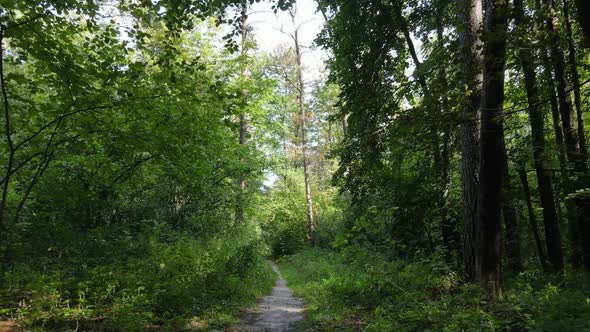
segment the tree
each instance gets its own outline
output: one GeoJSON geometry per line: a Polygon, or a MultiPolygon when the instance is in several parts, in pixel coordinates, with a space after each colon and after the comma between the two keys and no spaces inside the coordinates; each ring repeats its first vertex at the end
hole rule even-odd
{"type": "Polygon", "coordinates": [[[311,243],[315,243],[316,239],[315,229],[316,227],[314,219],[313,202],[311,190],[307,140],[306,141],[307,131],[307,120],[305,100],[305,86],[303,74],[302,53],[299,37],[299,32],[301,25],[297,25],[295,21],[296,13],[294,10],[290,10],[290,14],[294,28],[293,34],[291,36],[294,43],[296,58],[297,84],[300,121],[301,122],[300,129],[303,166],[304,179],[305,183],[305,190],[307,213],[307,229],[308,233],[307,235],[311,243]]]}
{"type": "Polygon", "coordinates": [[[581,25],[584,32],[586,46],[590,48],[590,5],[587,1],[581,0],[576,0],[576,3],[578,12],[578,16],[581,25]]]}
{"type": "MultiPolygon", "coordinates": [[[[248,47],[248,0],[243,0],[241,6],[241,41],[240,80],[243,85],[246,78],[248,67],[248,47]]],[[[244,191],[246,187],[246,180],[240,175],[237,201],[236,222],[241,224],[244,220],[244,209],[243,205],[244,197],[244,191]]],[[[244,112],[239,115],[239,143],[244,146],[248,144],[248,138],[247,140],[249,116],[248,113],[244,112]]],[[[245,105],[248,101],[248,91],[244,86],[242,89],[242,97],[245,105]]]]}
{"type": "Polygon", "coordinates": [[[478,174],[479,154],[477,149],[479,137],[479,126],[477,121],[480,116],[479,110],[481,101],[481,86],[483,79],[482,65],[483,61],[481,50],[482,45],[480,31],[483,26],[483,9],[481,0],[457,0],[459,28],[462,65],[462,79],[461,83],[465,96],[463,100],[461,121],[462,131],[462,157],[461,168],[463,203],[463,256],[467,280],[473,280],[476,276],[476,237],[478,186],[478,174]]]}
{"type": "MultiPolygon", "coordinates": [[[[562,129],[564,134],[568,165],[568,171],[572,172],[570,176],[575,174],[579,179],[568,186],[570,190],[586,188],[585,184],[587,176],[587,166],[580,149],[580,144],[578,132],[575,126],[575,117],[571,101],[566,77],[564,56],[561,47],[561,40],[558,29],[558,21],[553,1],[547,0],[543,0],[541,4],[542,6],[546,31],[548,35],[548,42],[551,43],[550,50],[550,58],[552,67],[556,81],[557,92],[562,129]]],[[[576,208],[577,222],[573,225],[569,226],[578,231],[572,238],[573,258],[574,261],[578,261],[583,260],[585,265],[590,267],[590,245],[585,245],[586,241],[581,240],[590,234],[590,217],[587,212],[590,207],[590,199],[583,196],[573,198],[576,208]]],[[[562,262],[553,268],[560,270],[563,266],[562,262]]]]}
{"type": "Polygon", "coordinates": [[[501,249],[501,216],[503,160],[503,131],[502,118],[504,103],[504,68],[506,57],[506,35],[508,11],[508,1],[488,1],[486,8],[486,19],[485,23],[483,57],[484,55],[482,98],[481,106],[480,151],[477,222],[476,231],[477,246],[476,263],[476,278],[493,298],[502,298],[501,249]]]}
{"type": "MultiPolygon", "coordinates": [[[[529,50],[531,46],[528,42],[526,37],[527,21],[522,0],[514,0],[514,14],[520,46],[518,55],[520,59],[523,72],[528,105],[529,120],[531,125],[533,156],[539,192],[543,209],[543,220],[545,228],[546,241],[549,260],[552,266],[560,266],[563,256],[561,250],[561,241],[555,204],[552,180],[551,175],[545,166],[546,151],[545,144],[543,116],[541,107],[533,58],[529,50]]],[[[526,172],[525,177],[521,174],[521,179],[525,184],[526,176],[526,172]]],[[[543,258],[545,256],[540,253],[539,257],[543,258]]]]}

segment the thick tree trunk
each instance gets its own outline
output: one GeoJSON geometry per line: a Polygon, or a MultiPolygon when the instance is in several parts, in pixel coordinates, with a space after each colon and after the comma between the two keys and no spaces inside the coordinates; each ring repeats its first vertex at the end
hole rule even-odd
{"type": "Polygon", "coordinates": [[[461,165],[463,214],[463,257],[465,268],[465,275],[468,280],[475,280],[476,232],[478,173],[477,169],[479,162],[478,146],[479,128],[477,121],[481,99],[480,93],[483,76],[481,68],[483,60],[481,52],[481,39],[479,31],[482,27],[483,19],[482,0],[457,0],[459,21],[459,34],[461,50],[462,70],[463,74],[461,86],[465,87],[465,96],[463,101],[461,129],[462,135],[462,156],[461,165]]]}
{"type": "Polygon", "coordinates": [[[503,172],[503,124],[504,82],[504,70],[506,54],[506,37],[508,2],[504,1],[488,1],[486,5],[486,20],[484,32],[485,39],[483,52],[484,56],[484,73],[481,109],[480,152],[477,222],[476,231],[477,246],[476,263],[476,279],[484,287],[491,298],[502,298],[501,243],[501,215],[503,172]]]}
{"type": "MultiPolygon", "coordinates": [[[[534,163],[541,203],[543,210],[543,219],[545,230],[548,259],[552,266],[559,268],[563,263],[563,256],[561,244],[561,238],[555,204],[554,194],[551,175],[545,168],[545,147],[544,126],[542,110],[538,91],[536,74],[532,56],[529,50],[530,46],[525,37],[519,41],[519,55],[524,74],[524,80],[529,108],[529,117],[531,128],[534,163]]],[[[514,0],[514,13],[517,26],[525,28],[527,24],[524,8],[523,0],[514,0]]],[[[544,257],[542,263],[545,264],[544,257]]]]}

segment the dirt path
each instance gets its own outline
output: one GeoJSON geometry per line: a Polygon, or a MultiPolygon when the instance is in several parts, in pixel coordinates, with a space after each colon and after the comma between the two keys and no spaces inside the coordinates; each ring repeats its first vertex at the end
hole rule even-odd
{"type": "Polygon", "coordinates": [[[294,324],[303,319],[303,314],[304,306],[302,300],[297,298],[293,297],[291,289],[287,287],[285,279],[282,276],[276,264],[271,262],[271,267],[278,274],[278,279],[272,291],[271,295],[264,297],[258,305],[254,314],[239,325],[232,328],[228,331],[243,332],[285,332],[294,331],[294,324]]]}

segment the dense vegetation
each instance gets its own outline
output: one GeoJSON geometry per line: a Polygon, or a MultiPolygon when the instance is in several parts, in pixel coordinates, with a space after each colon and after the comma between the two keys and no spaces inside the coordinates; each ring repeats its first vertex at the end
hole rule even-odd
{"type": "Polygon", "coordinates": [[[256,1],[0,0],[0,74],[2,125],[0,132],[0,325],[46,331],[89,330],[209,330],[229,327],[259,297],[269,292],[275,278],[264,257],[277,259],[290,285],[307,303],[306,319],[300,327],[312,331],[367,330],[371,331],[590,330],[590,179],[585,124],[588,119],[590,68],[588,6],[582,1],[558,0],[505,1],[459,0],[318,0],[317,11],[326,23],[315,44],[328,53],[327,75],[308,75],[296,1],[271,1],[274,11],[286,11],[292,25],[279,28],[290,40],[269,54],[257,49],[249,14],[256,1]]]}

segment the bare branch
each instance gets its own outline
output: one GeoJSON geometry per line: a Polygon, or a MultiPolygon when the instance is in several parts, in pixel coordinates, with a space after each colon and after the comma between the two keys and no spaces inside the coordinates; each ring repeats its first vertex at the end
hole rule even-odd
{"type": "Polygon", "coordinates": [[[16,23],[12,25],[6,26],[5,25],[4,30],[6,30],[18,27],[22,25],[25,25],[40,18],[47,16],[51,13],[47,12],[44,12],[44,13],[37,15],[33,17],[20,22],[16,23]]]}
{"type": "MultiPolygon", "coordinates": [[[[25,139],[16,145],[15,150],[19,149],[21,147],[35,138],[48,128],[59,121],[74,115],[81,113],[89,112],[97,110],[104,109],[112,108],[119,105],[123,104],[124,102],[137,100],[150,99],[156,99],[161,97],[165,95],[158,95],[154,96],[142,97],[134,98],[130,98],[122,101],[116,102],[109,104],[79,109],[66,113],[62,114],[43,126],[30,136],[25,139]]],[[[65,110],[69,109],[73,107],[73,105],[69,105],[65,110]]]]}

